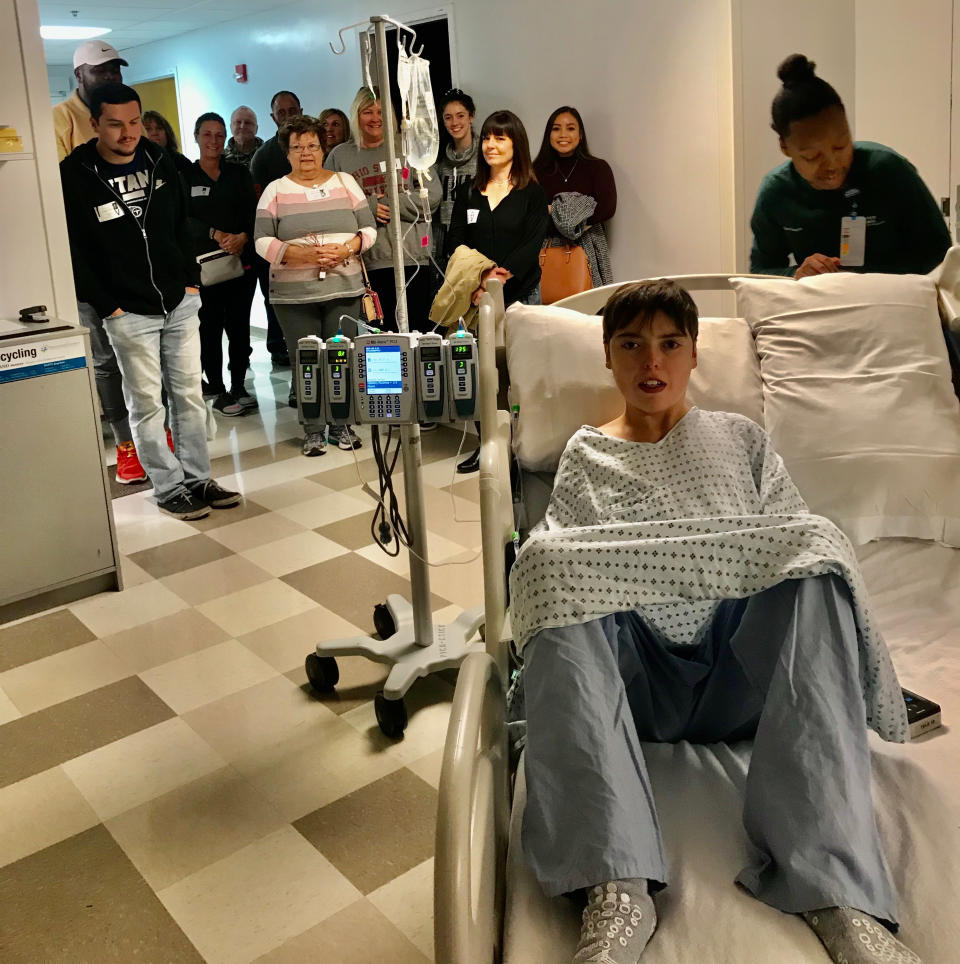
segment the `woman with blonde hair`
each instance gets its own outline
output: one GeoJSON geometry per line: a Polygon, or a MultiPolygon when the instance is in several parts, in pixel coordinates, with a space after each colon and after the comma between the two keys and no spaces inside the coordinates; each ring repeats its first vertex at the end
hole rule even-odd
{"type": "MultiPolygon", "coordinates": [[[[395,328],[396,304],[393,239],[389,226],[390,216],[383,163],[386,159],[382,108],[379,91],[364,86],[358,92],[350,108],[351,139],[334,147],[323,163],[331,171],[349,173],[362,188],[377,225],[377,240],[365,257],[371,284],[379,296],[386,328],[395,328]]],[[[409,325],[412,330],[433,330],[428,316],[433,294],[431,276],[428,265],[432,242],[430,224],[425,220],[427,213],[437,210],[441,193],[439,180],[433,167],[425,184],[428,194],[425,200],[418,196],[419,185],[404,166],[397,174],[400,191],[400,213],[409,325]]],[[[396,118],[391,116],[390,120],[396,132],[396,118]]]]}

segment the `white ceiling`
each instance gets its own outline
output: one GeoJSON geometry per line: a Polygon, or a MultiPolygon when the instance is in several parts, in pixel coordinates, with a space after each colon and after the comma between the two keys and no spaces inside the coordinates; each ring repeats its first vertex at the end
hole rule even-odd
{"type": "MultiPolygon", "coordinates": [[[[81,0],[38,0],[41,24],[58,26],[71,25],[107,27],[112,31],[101,38],[121,51],[130,48],[285,5],[283,0],[94,0],[88,5],[81,0]],[[71,13],[78,10],[76,18],[71,13]]],[[[81,41],[43,40],[47,64],[72,64],[73,51],[81,41]]]]}

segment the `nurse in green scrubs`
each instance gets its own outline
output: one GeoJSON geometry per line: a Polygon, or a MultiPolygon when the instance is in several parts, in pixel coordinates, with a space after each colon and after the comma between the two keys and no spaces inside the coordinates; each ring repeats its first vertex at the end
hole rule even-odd
{"type": "Polygon", "coordinates": [[[772,127],[779,136],[780,149],[790,159],[766,175],[761,183],[751,221],[753,236],[750,264],[753,273],[778,274],[799,278],[841,270],[894,273],[927,273],[941,262],[952,241],[944,217],[913,164],[889,148],[873,142],[853,142],[842,100],[832,86],[815,74],[814,64],[801,54],[789,56],[777,69],[782,86],[772,103],[772,127]]]}

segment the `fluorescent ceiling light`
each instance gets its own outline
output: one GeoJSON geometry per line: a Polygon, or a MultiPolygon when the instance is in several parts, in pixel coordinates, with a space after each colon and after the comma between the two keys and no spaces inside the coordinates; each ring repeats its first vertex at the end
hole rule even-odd
{"type": "Polygon", "coordinates": [[[100,36],[111,32],[111,28],[72,26],[55,26],[41,25],[40,32],[42,38],[54,40],[85,40],[100,36]]]}

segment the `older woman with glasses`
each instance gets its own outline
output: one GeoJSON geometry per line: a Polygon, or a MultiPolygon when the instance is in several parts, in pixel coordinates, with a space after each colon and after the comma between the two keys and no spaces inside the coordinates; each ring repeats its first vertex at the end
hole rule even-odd
{"type": "MultiPolygon", "coordinates": [[[[266,186],[259,200],[255,225],[256,252],[270,264],[270,300],[275,309],[292,359],[299,339],[312,334],[328,340],[340,331],[348,337],[355,337],[364,285],[358,255],[373,245],[377,235],[375,222],[362,189],[349,173],[336,173],[323,169],[323,128],[317,119],[303,114],[281,127],[278,138],[291,166],[291,172],[266,186]]],[[[303,454],[310,457],[324,454],[327,434],[323,420],[304,417],[299,401],[300,420],[305,432],[303,454]]],[[[329,441],[348,451],[362,444],[349,426],[330,426],[329,441]]]]}

